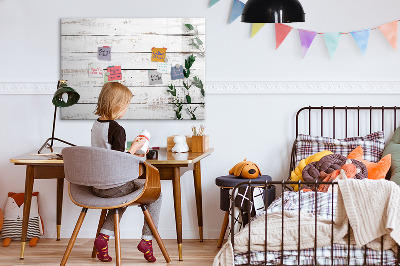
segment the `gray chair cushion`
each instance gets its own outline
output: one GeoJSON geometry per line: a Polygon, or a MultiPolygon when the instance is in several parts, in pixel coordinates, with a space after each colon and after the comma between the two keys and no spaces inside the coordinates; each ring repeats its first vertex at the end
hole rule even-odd
{"type": "Polygon", "coordinates": [[[122,185],[134,179],[138,178],[139,172],[139,163],[144,161],[144,158],[123,152],[94,147],[87,147],[77,146],[75,147],[68,147],[63,149],[62,153],[64,164],[65,179],[72,183],[85,186],[93,186],[99,188],[114,187],[122,185]]]}
{"type": "MultiPolygon", "coordinates": [[[[113,198],[103,198],[96,196],[92,192],[92,187],[88,186],[79,185],[70,183],[70,193],[71,197],[77,204],[85,206],[102,208],[116,206],[129,202],[136,198],[143,190],[144,186],[137,190],[132,193],[125,196],[113,198]]],[[[134,182],[145,182],[145,180],[137,180],[134,182]]]]}

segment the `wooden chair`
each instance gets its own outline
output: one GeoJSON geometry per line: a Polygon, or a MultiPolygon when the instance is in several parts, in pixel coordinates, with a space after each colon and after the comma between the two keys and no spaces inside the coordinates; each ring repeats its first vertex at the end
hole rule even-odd
{"type": "MultiPolygon", "coordinates": [[[[83,207],[63,257],[60,265],[65,265],[67,261],[84,219],[88,209],[102,209],[96,236],[97,237],[104,222],[108,209],[116,209],[114,220],[116,265],[121,265],[120,230],[118,208],[133,205],[139,205],[143,212],[146,221],[149,225],[167,263],[171,261],[166,249],[145,204],[151,203],[158,199],[161,192],[161,187],[159,173],[157,169],[151,165],[142,161],[138,171],[137,164],[140,158],[126,153],[101,148],[87,147],[72,147],[64,148],[62,152],[64,163],[65,178],[70,182],[69,187],[69,196],[73,203],[81,207],[83,207]],[[116,198],[103,198],[95,196],[91,190],[91,186],[115,185],[119,183],[128,182],[134,175],[145,177],[145,180],[137,180],[144,182],[143,189],[139,189],[128,195],[116,198]]],[[[96,251],[93,247],[92,257],[96,257],[96,251]]]]}

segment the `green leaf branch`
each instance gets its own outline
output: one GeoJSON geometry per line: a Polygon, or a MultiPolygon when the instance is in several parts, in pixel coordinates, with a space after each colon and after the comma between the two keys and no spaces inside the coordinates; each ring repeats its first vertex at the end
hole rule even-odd
{"type": "Polygon", "coordinates": [[[172,84],[167,87],[170,89],[166,90],[173,96],[173,100],[172,103],[174,104],[175,108],[174,110],[176,115],[176,118],[179,120],[183,119],[182,116],[183,103],[182,102],[177,95],[176,87],[172,84]]]}
{"type": "Polygon", "coordinates": [[[188,107],[187,110],[191,116],[191,120],[195,120],[197,119],[195,113],[195,112],[197,108],[198,107],[194,107],[192,110],[192,107],[188,107]]]}
{"type": "MultiPolygon", "coordinates": [[[[197,75],[190,81],[190,76],[191,72],[190,70],[196,60],[196,56],[192,54],[185,60],[185,68],[183,69],[184,79],[182,82],[182,84],[185,90],[184,93],[184,97],[180,97],[177,95],[177,91],[175,86],[171,84],[168,87],[167,91],[173,98],[172,102],[175,107],[174,111],[177,119],[183,119],[182,116],[183,104],[192,104],[192,98],[190,94],[190,90],[193,86],[199,89],[204,98],[204,90],[203,83],[197,75]]],[[[197,107],[192,108],[190,105],[184,108],[189,114],[192,120],[196,120],[197,118],[195,112],[197,107]]]]}
{"type": "Polygon", "coordinates": [[[201,90],[202,97],[203,96],[205,96],[205,92],[202,81],[200,79],[198,76],[196,76],[193,78],[192,85],[193,85],[201,90]]]}
{"type": "Polygon", "coordinates": [[[193,26],[192,24],[185,24],[185,26],[189,32],[188,33],[192,36],[193,36],[189,45],[195,47],[198,51],[199,49],[199,55],[204,56],[204,51],[203,42],[199,37],[197,26],[193,26]]]}

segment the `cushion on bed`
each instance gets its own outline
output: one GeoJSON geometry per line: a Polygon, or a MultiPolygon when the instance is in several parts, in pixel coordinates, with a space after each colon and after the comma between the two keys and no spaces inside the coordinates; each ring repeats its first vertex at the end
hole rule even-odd
{"type": "MultiPolygon", "coordinates": [[[[326,177],[321,175],[322,171],[326,174],[330,174],[336,170],[340,170],[343,165],[347,163],[348,158],[342,155],[338,154],[331,154],[333,155],[328,155],[322,158],[319,161],[308,164],[303,170],[302,176],[303,176],[304,181],[314,182],[315,180],[322,181],[326,177]]],[[[361,162],[355,159],[351,159],[351,164],[355,165],[359,171],[354,178],[358,179],[362,179],[367,178],[368,174],[367,167],[361,162]]],[[[303,185],[302,188],[307,188],[312,189],[315,187],[311,185],[303,185]]]]}
{"type": "Polygon", "coordinates": [[[389,171],[388,176],[389,176],[391,181],[393,181],[399,185],[400,185],[400,127],[395,130],[391,140],[389,141],[385,147],[383,154],[383,156],[388,155],[386,154],[391,154],[391,167],[389,171]]]}
{"type": "Polygon", "coordinates": [[[386,154],[391,154],[391,167],[388,174],[390,178],[391,181],[393,181],[399,185],[400,185],[400,127],[395,130],[395,131],[392,138],[387,144],[383,152],[383,156],[388,155],[386,154]]]}
{"type": "Polygon", "coordinates": [[[368,179],[372,179],[376,180],[385,178],[388,172],[391,165],[391,154],[388,154],[383,157],[380,161],[376,163],[370,162],[366,160],[363,159],[363,151],[361,147],[362,146],[359,146],[353,150],[348,156],[349,159],[354,159],[360,161],[364,164],[365,164],[368,170],[368,179]]]}
{"type": "Polygon", "coordinates": [[[377,162],[380,160],[384,147],[384,135],[383,131],[377,131],[379,132],[372,133],[363,137],[354,137],[342,139],[335,139],[327,137],[312,136],[308,135],[299,134],[296,140],[296,146],[295,150],[296,154],[295,162],[296,166],[301,160],[306,158],[311,155],[324,150],[328,150],[336,154],[340,154],[346,156],[353,150],[358,146],[362,147],[364,151],[364,159],[371,162],[377,162]]]}
{"type": "MultiPolygon", "coordinates": [[[[296,168],[292,171],[289,179],[291,180],[289,181],[294,181],[303,180],[302,176],[302,172],[305,166],[306,166],[310,163],[318,161],[324,156],[332,154],[332,152],[330,151],[321,151],[321,152],[314,154],[300,161],[296,168]]],[[[293,190],[298,191],[298,185],[290,185],[295,189],[293,190]]]]}

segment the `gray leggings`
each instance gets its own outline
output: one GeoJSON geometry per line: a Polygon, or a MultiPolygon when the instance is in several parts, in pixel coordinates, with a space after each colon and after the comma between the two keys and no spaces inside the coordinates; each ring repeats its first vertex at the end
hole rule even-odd
{"type": "MultiPolygon", "coordinates": [[[[137,190],[142,188],[144,186],[144,182],[140,182],[133,180],[121,186],[107,189],[98,189],[93,187],[93,194],[99,197],[108,198],[119,197],[127,195],[137,190]]],[[[162,195],[160,194],[159,198],[154,202],[150,204],[145,204],[154,222],[156,227],[158,228],[159,218],[162,201],[162,195]]],[[[113,216],[115,213],[115,209],[111,209],[113,210],[108,210],[106,218],[104,223],[100,232],[101,233],[111,236],[114,236],[114,221],[113,216]]],[[[153,236],[149,226],[145,220],[142,232],[142,239],[151,240],[153,236]]],[[[118,208],[118,210],[120,219],[121,219],[127,207],[118,208]]]]}

